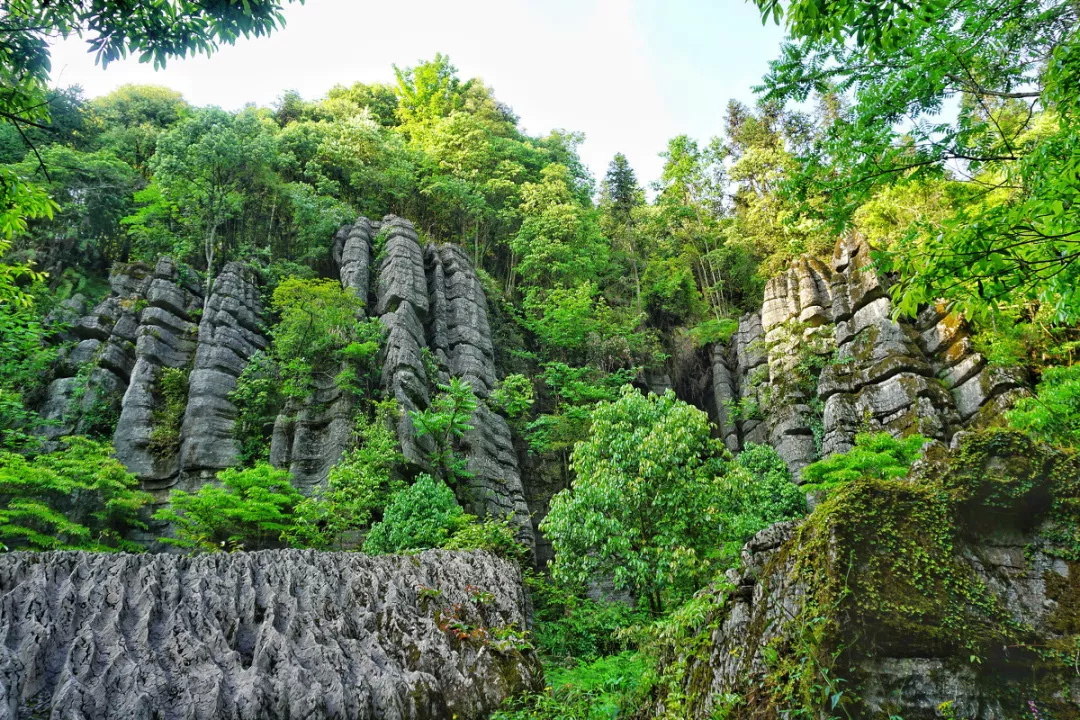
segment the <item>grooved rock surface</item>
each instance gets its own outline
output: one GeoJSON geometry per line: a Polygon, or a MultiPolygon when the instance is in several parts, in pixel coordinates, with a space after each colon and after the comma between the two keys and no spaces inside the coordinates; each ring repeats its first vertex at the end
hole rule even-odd
{"type": "Polygon", "coordinates": [[[155,407],[160,404],[159,391],[160,374],[164,368],[184,369],[188,367],[196,350],[197,326],[191,322],[191,314],[201,303],[202,298],[179,286],[179,267],[169,258],[162,258],[157,264],[150,282],[143,290],[145,306],[139,313],[139,325],[136,333],[135,358],[113,439],[117,457],[129,470],[146,482],[156,483],[176,476],[179,471],[179,444],[165,452],[151,448],[155,407]]]}
{"type": "Polygon", "coordinates": [[[797,479],[802,468],[819,457],[851,449],[857,432],[888,431],[897,435],[917,433],[947,441],[959,428],[986,426],[1025,390],[1025,379],[1018,374],[988,367],[983,357],[975,351],[965,322],[937,306],[926,307],[914,321],[904,317],[894,322],[887,285],[874,268],[867,245],[849,237],[838,242],[830,266],[816,260],[801,259],[767,283],[762,312],[745,314],[729,344],[711,348],[714,408],[725,444],[735,452],[747,442],[767,442],[777,449],[797,479]],[[808,397],[805,389],[792,389],[789,379],[800,350],[821,356],[823,364],[817,376],[815,397],[808,397]],[[730,411],[740,405],[742,413],[730,411]]]}
{"type": "Polygon", "coordinates": [[[228,396],[236,390],[237,380],[254,354],[269,346],[261,320],[263,313],[253,271],[238,263],[227,263],[214,280],[211,296],[204,309],[198,328],[198,345],[189,379],[187,405],[181,429],[180,461],[183,472],[182,481],[192,474],[212,473],[237,463],[240,451],[232,433],[238,410],[228,396]]]}
{"type": "Polygon", "coordinates": [[[140,300],[145,301],[146,292],[154,278],[154,270],[140,262],[118,268],[110,277],[111,293],[88,313],[76,319],[71,312],[64,319],[73,324],[63,335],[77,344],[61,360],[57,368],[57,378],[50,383],[41,412],[42,417],[49,422],[40,432],[49,440],[75,433],[102,432],[102,422],[116,422],[136,361],[136,343],[139,328],[140,300]]]}
{"type": "Polygon", "coordinates": [[[46,714],[55,719],[266,720],[344,718],[422,719],[487,717],[509,694],[543,687],[541,665],[532,650],[520,651],[493,638],[461,640],[439,627],[439,620],[460,602],[463,621],[489,630],[525,626],[527,618],[520,574],[513,565],[484,553],[426,552],[420,555],[371,557],[354,553],[266,551],[200,556],[57,553],[0,555],[0,720],[46,714]],[[467,584],[493,595],[491,602],[476,602],[467,584]]]}
{"type": "MultiPolygon", "coordinates": [[[[207,303],[198,276],[165,257],[154,268],[138,264],[123,267],[112,275],[112,293],[88,314],[78,298],[58,309],[54,323],[73,323],[60,334],[78,342],[60,363],[41,410],[53,423],[41,430],[50,439],[92,428],[100,434],[112,433],[118,457],[162,503],[174,487],[193,492],[240,459],[234,432],[237,410],[230,398],[238,379],[254,355],[269,345],[256,273],[243,263],[227,263],[216,276],[207,303]],[[160,381],[165,367],[189,371],[183,417],[178,427],[158,434],[162,404],[160,381]]],[[[399,406],[397,437],[412,473],[424,470],[432,445],[431,438],[417,436],[408,413],[428,408],[434,386],[461,377],[482,401],[471,422],[474,427],[459,444],[472,476],[459,491],[461,503],[475,515],[509,517],[530,549],[535,540],[510,426],[485,404],[498,382],[485,292],[466,252],[451,244],[422,246],[412,223],[392,215],[376,222],[362,217],[338,230],[327,256],[341,284],[366,302],[362,315],[378,318],[387,331],[381,360],[383,389],[399,406]]],[[[312,378],[313,393],[302,401],[290,400],[273,425],[269,461],[292,472],[294,485],[305,494],[326,483],[330,470],[355,441],[356,399],[335,384],[335,372],[322,368],[312,378]]]]}

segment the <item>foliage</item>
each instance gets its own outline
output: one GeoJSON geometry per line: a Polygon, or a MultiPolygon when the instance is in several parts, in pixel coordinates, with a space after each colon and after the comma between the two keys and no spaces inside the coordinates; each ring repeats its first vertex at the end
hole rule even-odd
{"type": "Polygon", "coordinates": [[[524,568],[528,560],[528,550],[516,539],[514,529],[510,523],[510,518],[498,519],[489,517],[481,522],[471,515],[464,515],[466,523],[459,529],[441,546],[446,549],[467,551],[476,550],[486,551],[509,560],[524,568]]]}
{"type": "Polygon", "coordinates": [[[159,458],[173,457],[179,452],[181,427],[187,406],[189,373],[189,368],[166,368],[161,369],[155,384],[155,401],[151,421],[152,427],[149,438],[148,449],[151,454],[159,458]]]}
{"type": "Polygon", "coordinates": [[[430,460],[432,470],[442,482],[452,483],[468,475],[464,460],[455,454],[454,443],[474,428],[469,421],[480,405],[468,382],[456,377],[450,379],[449,384],[438,384],[438,394],[433,397],[428,407],[418,411],[410,411],[409,415],[418,437],[430,437],[434,445],[430,460]]]}
{"type": "Polygon", "coordinates": [[[373,554],[395,553],[441,547],[454,532],[462,528],[469,520],[455,498],[453,491],[442,481],[422,473],[412,485],[393,494],[385,509],[382,520],[374,524],[364,543],[364,551],[373,554]]]}
{"type": "Polygon", "coordinates": [[[237,409],[237,416],[232,430],[239,448],[239,457],[241,464],[246,465],[268,460],[270,439],[274,423],[285,402],[277,367],[271,355],[259,350],[252,356],[237,380],[235,389],[228,397],[237,409]]]}
{"type": "MultiPolygon", "coordinates": [[[[1072,323],[1080,310],[1075,292],[1077,223],[1075,211],[1077,162],[1076,85],[1076,9],[1071,3],[1023,1],[1005,4],[968,0],[956,3],[880,4],[858,0],[794,0],[785,10],[792,37],[764,80],[765,95],[776,102],[804,101],[811,92],[845,97],[819,135],[801,152],[787,189],[804,217],[825,219],[836,231],[845,228],[858,207],[889,186],[945,180],[968,191],[955,193],[949,212],[912,223],[883,261],[901,274],[893,292],[900,311],[914,314],[920,304],[944,297],[971,318],[986,318],[1002,306],[1021,300],[1050,306],[1059,320],[1072,323]],[[946,101],[958,99],[958,111],[941,116],[946,101]]],[[[785,12],[778,0],[755,0],[764,13],[778,18],[785,12]]]]}
{"type": "Polygon", "coordinates": [[[6,451],[0,451],[0,542],[8,549],[56,550],[63,549],[139,551],[139,545],[125,539],[129,530],[146,527],[139,519],[139,511],[151,497],[138,489],[137,479],[112,457],[112,446],[77,436],[64,438],[63,447],[53,452],[29,457],[6,451]]]}
{"type": "Polygon", "coordinates": [[[274,291],[272,305],[281,318],[271,331],[274,351],[282,381],[282,392],[287,397],[305,398],[311,391],[312,374],[316,372],[333,373],[338,385],[355,392],[361,392],[371,385],[371,375],[376,369],[374,363],[383,335],[382,325],[376,320],[359,320],[365,303],[350,289],[343,289],[337,280],[308,280],[292,277],[280,283],[274,291]]]}
{"type": "Polygon", "coordinates": [[[277,546],[283,533],[290,531],[292,510],[304,499],[291,484],[291,476],[288,471],[275,468],[263,462],[246,469],[228,468],[217,474],[220,484],[205,484],[194,494],[175,489],[170,495],[169,505],[157,511],[153,518],[170,524],[176,537],[163,537],[160,541],[187,549],[212,552],[237,549],[254,550],[277,546]]]}
{"type": "Polygon", "coordinates": [[[620,631],[625,628],[648,622],[648,614],[623,602],[595,600],[563,585],[554,583],[542,574],[526,573],[525,580],[533,604],[535,625],[533,633],[537,647],[543,656],[555,662],[591,661],[597,658],[620,653],[629,649],[630,642],[620,631]]]}
{"type": "Polygon", "coordinates": [[[520,374],[510,374],[502,379],[491,395],[490,402],[493,407],[501,411],[513,422],[518,421],[533,408],[534,396],[532,381],[527,377],[520,374]]]}
{"type": "Polygon", "coordinates": [[[727,565],[737,563],[742,546],[756,533],[778,522],[799,518],[806,512],[805,488],[795,486],[785,463],[771,446],[747,443],[726,474],[719,479],[719,499],[717,503],[724,559],[727,565]]]}
{"type": "Polygon", "coordinates": [[[326,488],[317,488],[314,493],[296,505],[292,527],[286,534],[287,541],[294,546],[320,549],[341,548],[349,535],[367,530],[381,513],[388,500],[404,489],[404,482],[395,474],[402,461],[394,428],[398,410],[395,402],[390,400],[377,404],[373,418],[360,417],[357,422],[355,445],[330,469],[326,488]]]}
{"type": "Polygon", "coordinates": [[[598,404],[592,412],[590,435],[575,446],[571,462],[576,475],[571,487],[556,494],[541,528],[551,540],[556,554],[551,573],[558,580],[579,586],[610,573],[617,589],[627,588],[647,601],[653,613],[662,612],[666,598],[679,598],[691,593],[709,574],[708,555],[717,545],[717,475],[721,474],[726,453],[721,443],[713,438],[706,414],[676,399],[673,393],[646,396],[626,385],[616,401],[598,404]]]}
{"type": "Polygon", "coordinates": [[[861,433],[857,435],[854,447],[845,453],[838,453],[810,465],[802,470],[803,490],[807,492],[827,492],[859,478],[898,479],[907,475],[913,462],[920,457],[927,438],[917,434],[898,439],[885,431],[874,434],[861,433]]]}
{"type": "Polygon", "coordinates": [[[32,409],[40,401],[46,385],[51,376],[51,367],[57,356],[57,348],[46,346],[47,332],[38,318],[37,308],[16,303],[0,304],[0,393],[0,449],[14,450],[37,443],[33,432],[43,422],[32,409]]]}
{"type": "Polygon", "coordinates": [[[1046,368],[1035,391],[1036,395],[1019,399],[1014,407],[1006,412],[1006,417],[1010,425],[1024,431],[1034,438],[1063,447],[1073,449],[1080,447],[1080,364],[1046,368]]]}
{"type": "Polygon", "coordinates": [[[647,667],[645,658],[627,650],[622,653],[567,667],[549,668],[546,673],[550,688],[544,693],[509,699],[506,706],[492,715],[492,720],[605,720],[619,716],[619,710],[630,706],[647,667]]]}

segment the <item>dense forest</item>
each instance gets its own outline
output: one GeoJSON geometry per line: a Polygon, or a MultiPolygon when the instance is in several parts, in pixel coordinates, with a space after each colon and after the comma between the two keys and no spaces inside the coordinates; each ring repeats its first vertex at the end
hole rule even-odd
{"type": "MultiPolygon", "coordinates": [[[[49,84],[48,37],[84,30],[103,63],[131,53],[161,65],[242,37],[281,31],[283,8],[276,2],[147,2],[144,14],[113,12],[120,3],[11,1],[0,16],[0,474],[0,549],[226,553],[289,547],[382,554],[485,549],[521,567],[534,624],[499,638],[542,657],[547,688],[507,698],[496,718],[727,717],[864,717],[870,682],[858,679],[833,612],[855,596],[856,615],[871,625],[891,616],[945,629],[931,643],[975,667],[997,663],[994,646],[1037,646],[998,615],[952,553],[973,526],[975,497],[1002,518],[1010,507],[1042,519],[1040,549],[1065,564],[1074,615],[1055,623],[1056,640],[1032,652],[1065,674],[1080,652],[1080,475],[1045,471],[1053,486],[1000,479],[989,460],[969,478],[961,462],[1005,451],[1073,470],[1080,431],[1080,57],[1075,1],[756,0],[763,22],[783,22],[788,34],[750,106],[731,100],[713,138],[671,137],[659,179],[639,178],[621,153],[595,178],[577,154],[583,136],[569,129],[533,137],[482,78],[465,79],[444,54],[394,71],[395,83],[336,86],[315,100],[285,89],[274,105],[231,111],[193,105],[167,87],[127,85],[99,98],[49,84]],[[194,339],[218,289],[243,268],[257,288],[260,342],[229,390],[237,461],[200,486],[149,485],[112,445],[125,398],[94,385],[93,363],[79,365],[78,319],[115,292],[116,278],[148,275],[168,257],[193,305],[184,312],[194,339]],[[374,312],[375,296],[339,283],[334,239],[361,216],[407,218],[430,265],[446,244],[469,261],[483,291],[497,378],[489,389],[455,375],[445,357],[424,347],[425,403],[403,408],[383,377],[392,328],[374,312]],[[729,692],[695,679],[751,556],[745,543],[790,520],[805,553],[788,560],[799,574],[822,558],[821,540],[853,528],[872,535],[889,559],[862,585],[839,588],[823,570],[805,594],[815,600],[795,641],[767,645],[761,678],[729,692]],[[840,422],[826,380],[876,371],[885,380],[910,368],[880,369],[917,340],[930,361],[918,408],[951,400],[964,361],[1015,379],[1004,394],[940,424],[859,408],[840,422]],[[474,470],[462,445],[489,410],[509,428],[535,528],[481,509],[467,496],[474,470]],[[296,418],[330,391],[348,400],[348,441],[315,488],[305,486],[271,450],[284,418],[296,418]],[[867,340],[869,360],[846,345],[836,292],[840,276],[888,300],[879,322],[917,339],[867,340]],[[774,327],[766,316],[788,282],[804,308],[813,306],[792,267],[834,289],[827,323],[806,312],[774,327]],[[774,434],[751,431],[796,406],[808,451],[795,463],[774,434]],[[963,359],[939,367],[923,340],[933,322],[963,328],[963,359]],[[768,357],[764,377],[744,372],[747,387],[720,401],[718,371],[757,351],[768,357]],[[49,411],[54,383],[67,377],[79,417],[49,411]],[[913,580],[902,601],[875,590],[898,575],[913,580]],[[768,327],[749,351],[740,342],[753,316],[768,327]],[[418,439],[415,457],[397,434],[404,421],[418,439]],[[858,253],[867,282],[848,267],[845,253],[858,253]],[[973,607],[992,620],[989,631],[969,618],[973,607]],[[841,424],[855,442],[834,440],[841,424]]],[[[147,448],[158,459],[181,453],[195,355],[154,375],[147,448]]],[[[1072,694],[1031,690],[1004,717],[1076,718],[1075,676],[1072,694]]],[[[390,219],[370,236],[373,267],[390,267],[397,257],[390,219]]],[[[142,296],[118,301],[136,317],[148,307],[142,296]]],[[[936,717],[968,717],[945,700],[936,717]]],[[[479,630],[457,623],[458,641],[479,630]]]]}

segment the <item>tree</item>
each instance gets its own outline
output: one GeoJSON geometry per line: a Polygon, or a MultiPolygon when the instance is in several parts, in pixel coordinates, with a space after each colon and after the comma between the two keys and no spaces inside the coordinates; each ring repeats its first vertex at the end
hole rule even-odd
{"type": "MultiPolygon", "coordinates": [[[[185,0],[139,4],[137,13],[125,4],[104,0],[88,3],[75,0],[44,2],[37,0],[12,0],[6,3],[0,22],[0,74],[5,91],[0,94],[0,119],[5,127],[12,127],[33,150],[28,130],[49,130],[50,109],[64,104],[64,95],[50,94],[47,88],[50,69],[49,41],[58,36],[90,34],[89,44],[103,66],[130,53],[139,53],[140,62],[152,61],[160,68],[170,59],[196,52],[208,54],[217,49],[219,42],[234,43],[237,37],[262,36],[284,24],[281,0],[229,0],[213,3],[185,0]]],[[[0,258],[5,254],[13,229],[30,218],[49,216],[51,205],[42,199],[39,190],[11,170],[1,170],[0,181],[0,258]]],[[[0,265],[0,300],[27,301],[24,295],[12,288],[14,279],[32,272],[27,265],[0,265]]]]}
{"type": "MultiPolygon", "coordinates": [[[[156,207],[164,204],[170,211],[165,215],[179,223],[189,237],[198,238],[206,270],[204,303],[209,302],[222,241],[218,233],[223,223],[240,209],[245,196],[268,169],[272,156],[272,140],[256,113],[248,112],[232,115],[217,108],[207,108],[194,113],[158,139],[157,151],[151,162],[154,181],[150,189],[137,197],[156,207]]],[[[138,215],[130,220],[136,226],[142,224],[138,215]]]]}
{"type": "Polygon", "coordinates": [[[175,537],[161,537],[162,542],[188,549],[213,552],[238,548],[253,550],[278,546],[283,535],[291,530],[293,510],[304,498],[292,485],[290,473],[261,462],[250,469],[229,468],[218,473],[220,484],[205,484],[194,494],[175,489],[170,495],[169,505],[154,514],[154,519],[169,523],[175,532],[175,537]]]}
{"type": "Polygon", "coordinates": [[[316,488],[315,493],[297,505],[294,515],[294,527],[286,536],[294,546],[327,549],[336,545],[340,547],[348,534],[366,530],[382,515],[389,499],[405,488],[403,480],[397,476],[398,467],[403,461],[393,424],[397,414],[397,404],[392,400],[376,405],[375,416],[369,420],[364,417],[358,420],[354,448],[350,450],[330,469],[326,488],[316,488]]]}
{"type": "Polygon", "coordinates": [[[634,225],[634,210],[645,203],[644,192],[637,182],[636,176],[624,154],[618,153],[612,159],[601,187],[601,208],[605,211],[608,221],[605,228],[613,243],[628,258],[633,277],[638,311],[642,311],[641,284],[639,261],[643,259],[634,225]]]}
{"type": "Polygon", "coordinates": [[[150,179],[149,161],[155,152],[158,137],[192,111],[179,92],[159,86],[125,85],[104,96],[90,101],[86,106],[96,133],[95,144],[103,149],[109,150],[140,173],[146,180],[150,179]]]}
{"type": "Polygon", "coordinates": [[[880,4],[867,0],[794,0],[785,9],[778,0],[754,0],[766,15],[785,17],[793,37],[764,78],[765,97],[781,102],[805,101],[811,93],[845,92],[852,100],[801,155],[788,191],[806,215],[827,220],[836,232],[846,230],[856,209],[885,187],[943,179],[968,189],[949,215],[934,222],[915,222],[900,241],[882,250],[884,267],[900,273],[893,290],[900,310],[914,315],[920,305],[942,298],[979,320],[1019,301],[1053,307],[1059,322],[1072,323],[1080,316],[1080,223],[1077,213],[1080,133],[1076,112],[1080,104],[1080,42],[1075,4],[1067,1],[990,3],[979,0],[880,4]],[[952,98],[959,99],[956,117],[942,116],[943,107],[952,98]],[[815,196],[828,199],[820,208],[808,201],[815,196]]]}
{"type": "Polygon", "coordinates": [[[592,412],[589,436],[575,446],[571,461],[575,476],[571,487],[556,494],[541,528],[551,540],[556,556],[551,570],[555,579],[581,586],[602,576],[612,575],[616,588],[627,589],[647,601],[652,612],[661,613],[667,601],[691,594],[709,574],[708,556],[717,548],[717,477],[723,473],[726,450],[712,435],[707,415],[676,398],[670,390],[663,396],[645,395],[626,385],[616,401],[598,404],[592,412]]]}
{"type": "Polygon", "coordinates": [[[438,52],[434,59],[412,67],[402,69],[394,66],[395,77],[397,81],[396,92],[398,99],[397,114],[403,125],[415,124],[420,125],[448,115],[454,110],[463,109],[465,102],[465,92],[473,85],[472,80],[462,83],[448,57],[438,52]]]}
{"type": "Polygon", "coordinates": [[[419,411],[410,411],[409,415],[418,437],[430,437],[434,444],[431,462],[432,471],[444,482],[453,483],[460,478],[468,475],[464,460],[456,456],[454,444],[474,427],[469,422],[480,404],[467,381],[452,377],[448,385],[438,384],[438,391],[428,407],[419,411]]]}
{"type": "Polygon", "coordinates": [[[71,435],[63,440],[63,447],[51,453],[30,457],[10,452],[0,452],[0,544],[9,549],[57,550],[63,549],[104,550],[140,550],[140,546],[126,539],[129,530],[146,527],[139,519],[139,511],[152,498],[139,489],[137,479],[112,457],[114,451],[110,445],[71,435]]]}

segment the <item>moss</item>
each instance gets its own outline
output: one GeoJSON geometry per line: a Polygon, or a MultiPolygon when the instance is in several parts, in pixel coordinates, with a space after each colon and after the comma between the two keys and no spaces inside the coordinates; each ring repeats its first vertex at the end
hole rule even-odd
{"type": "MultiPolygon", "coordinates": [[[[756,652],[766,665],[765,678],[755,675],[748,656],[743,662],[744,685],[733,689],[745,698],[733,717],[773,717],[795,714],[857,716],[863,713],[858,694],[868,662],[881,657],[935,657],[973,671],[984,697],[995,698],[1006,707],[1022,707],[1030,698],[1041,698],[1049,717],[1076,717],[1077,709],[1061,699],[1080,651],[1080,482],[1080,468],[1074,456],[1037,444],[1017,432],[990,430],[968,436],[957,451],[935,446],[916,473],[902,480],[856,480],[832,493],[797,530],[794,537],[771,557],[760,574],[759,594],[771,600],[757,603],[745,638],[738,640],[749,656],[756,652]],[[1046,578],[1048,595],[1058,603],[1049,620],[1049,637],[1015,621],[977,574],[967,555],[986,534],[1011,527],[1040,537],[1038,551],[1070,560],[1067,578],[1050,572],[1046,578]],[[801,593],[782,630],[769,624],[778,606],[797,591],[801,593]]],[[[690,666],[683,683],[692,697],[706,690],[699,667],[690,666]]],[[[723,609],[705,625],[714,626],[728,611],[723,609]]],[[[698,636],[710,638],[710,651],[712,631],[706,627],[698,636]]],[[[707,652],[698,662],[708,664],[707,652]]]]}

